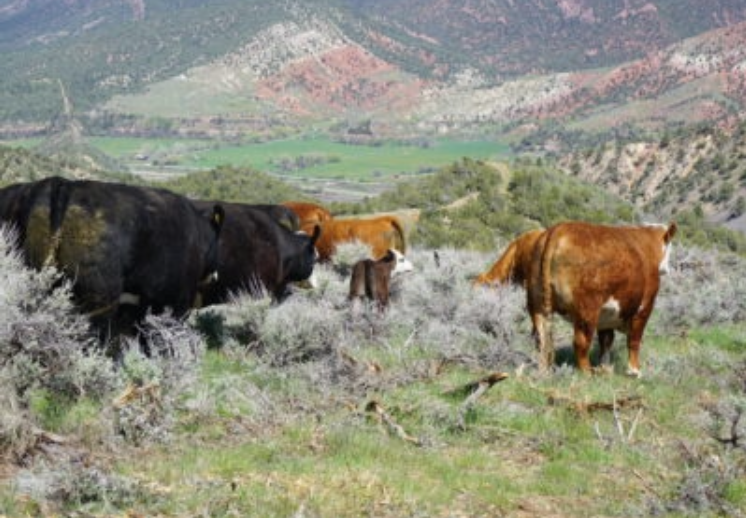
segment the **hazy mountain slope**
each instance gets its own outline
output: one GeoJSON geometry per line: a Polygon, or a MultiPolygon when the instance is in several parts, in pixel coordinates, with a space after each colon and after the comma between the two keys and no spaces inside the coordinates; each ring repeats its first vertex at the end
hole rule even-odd
{"type": "MultiPolygon", "coordinates": [[[[524,111],[531,115],[538,109],[542,114],[555,93],[551,83],[563,84],[557,103],[564,105],[569,94],[593,105],[597,99],[576,93],[584,93],[584,78],[546,75],[612,66],[656,52],[677,41],[713,28],[732,26],[746,18],[746,6],[734,0],[715,0],[705,3],[698,0],[625,0],[624,4],[587,0],[533,0],[519,3],[512,0],[330,0],[266,2],[239,0],[130,0],[122,3],[111,0],[1,0],[0,5],[0,129],[15,130],[24,123],[47,121],[61,108],[56,81],[63,80],[77,109],[86,111],[120,93],[129,95],[204,67],[222,66],[242,81],[237,94],[217,98],[196,96],[203,104],[187,114],[224,115],[282,113],[337,117],[341,108],[374,113],[412,114],[404,108],[418,105],[420,100],[449,103],[452,99],[431,93],[456,88],[468,77],[479,78],[471,92],[501,87],[503,80],[533,73],[549,77],[550,100],[541,95],[536,108],[530,98],[524,111]],[[292,52],[267,57],[265,50],[289,50],[289,45],[260,45],[268,37],[298,44],[292,52]],[[317,28],[312,39],[296,39],[315,23],[317,28]],[[247,60],[271,65],[257,70],[247,60]],[[320,40],[334,43],[329,47],[315,47],[320,40]]],[[[512,104],[513,97],[499,94],[499,102],[512,104]]],[[[186,87],[184,95],[188,102],[192,92],[186,87]]]]}

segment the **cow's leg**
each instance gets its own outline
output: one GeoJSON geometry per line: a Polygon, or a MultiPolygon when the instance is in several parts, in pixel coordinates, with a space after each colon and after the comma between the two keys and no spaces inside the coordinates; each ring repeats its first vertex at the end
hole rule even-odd
{"type": "Polygon", "coordinates": [[[611,350],[614,339],[614,329],[606,329],[604,330],[599,330],[598,334],[600,361],[601,366],[607,366],[611,365],[611,350]]]}
{"type": "Polygon", "coordinates": [[[640,378],[641,374],[639,355],[642,341],[642,337],[647,319],[648,318],[636,318],[631,321],[628,337],[628,366],[627,375],[640,378]]]}
{"type": "Polygon", "coordinates": [[[589,354],[595,329],[593,325],[581,319],[577,319],[574,324],[574,339],[573,344],[577,367],[585,373],[591,373],[591,368],[589,354]]]}
{"type": "Polygon", "coordinates": [[[539,354],[539,367],[541,372],[546,373],[554,366],[555,354],[551,331],[551,325],[550,318],[540,313],[532,313],[533,332],[539,354]]]}

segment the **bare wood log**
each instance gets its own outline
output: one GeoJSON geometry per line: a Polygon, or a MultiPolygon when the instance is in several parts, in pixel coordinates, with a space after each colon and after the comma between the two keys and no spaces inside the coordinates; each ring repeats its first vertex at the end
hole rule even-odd
{"type": "Polygon", "coordinates": [[[400,438],[417,446],[421,446],[423,445],[421,440],[407,433],[402,426],[397,423],[385,410],[381,404],[374,400],[367,403],[365,409],[367,412],[374,413],[387,427],[390,433],[392,433],[400,438]]]}

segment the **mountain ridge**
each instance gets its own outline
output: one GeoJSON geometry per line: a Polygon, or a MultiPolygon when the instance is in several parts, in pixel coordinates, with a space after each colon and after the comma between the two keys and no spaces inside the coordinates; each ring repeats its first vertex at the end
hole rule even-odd
{"type": "MultiPolygon", "coordinates": [[[[261,113],[339,120],[339,109],[406,122],[412,131],[460,131],[462,126],[511,124],[524,119],[562,119],[573,102],[591,106],[609,104],[609,97],[623,97],[631,86],[614,87],[614,77],[607,78],[608,96],[592,83],[603,81],[601,69],[633,64],[664,51],[683,39],[742,23],[746,18],[746,7],[730,0],[712,1],[704,10],[696,1],[627,0],[621,6],[591,0],[534,0],[522,3],[509,0],[408,0],[372,2],[361,0],[284,1],[270,5],[257,2],[181,0],[176,7],[163,0],[93,1],[8,0],[0,5],[0,48],[7,58],[0,75],[0,129],[48,120],[59,107],[54,81],[63,80],[79,110],[89,114],[111,109],[112,98],[141,97],[159,85],[192,74],[201,67],[217,67],[219,63],[237,77],[238,99],[203,109],[204,114],[226,117],[251,112],[241,100],[250,100],[261,113]],[[482,106],[467,106],[461,121],[447,110],[471,96],[482,99],[482,106]],[[516,91],[525,90],[537,99],[521,99],[516,91]],[[439,120],[430,114],[442,109],[446,112],[439,120]],[[490,113],[488,102],[499,106],[490,113]],[[464,90],[464,81],[475,83],[464,90]],[[267,56],[273,50],[285,54],[267,56]]],[[[740,89],[735,101],[742,106],[740,89]]],[[[713,95],[722,95],[716,84],[713,95]]]]}

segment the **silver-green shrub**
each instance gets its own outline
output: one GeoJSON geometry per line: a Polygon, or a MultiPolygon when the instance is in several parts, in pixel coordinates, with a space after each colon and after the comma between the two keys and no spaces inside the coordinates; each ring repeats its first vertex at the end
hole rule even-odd
{"type": "Polygon", "coordinates": [[[0,383],[5,405],[0,405],[0,456],[5,454],[18,455],[36,443],[29,434],[42,426],[29,407],[30,399],[34,393],[46,393],[60,401],[70,403],[84,397],[101,400],[111,395],[118,385],[118,378],[109,359],[99,352],[89,333],[87,319],[76,311],[71,301],[70,285],[52,268],[36,271],[26,267],[16,245],[15,233],[6,227],[0,227],[0,383]]]}
{"type": "Polygon", "coordinates": [[[716,251],[690,247],[677,246],[672,253],[670,274],[662,277],[660,290],[651,322],[653,331],[664,333],[680,331],[694,326],[715,325],[742,322],[746,319],[746,260],[737,256],[716,251]]]}
{"type": "Polygon", "coordinates": [[[165,442],[168,438],[176,420],[176,412],[183,397],[196,388],[200,380],[199,374],[206,345],[200,334],[182,320],[165,313],[161,315],[148,315],[140,327],[140,336],[127,341],[121,368],[121,372],[128,385],[127,390],[115,404],[116,416],[116,430],[131,443],[165,442]]]}

